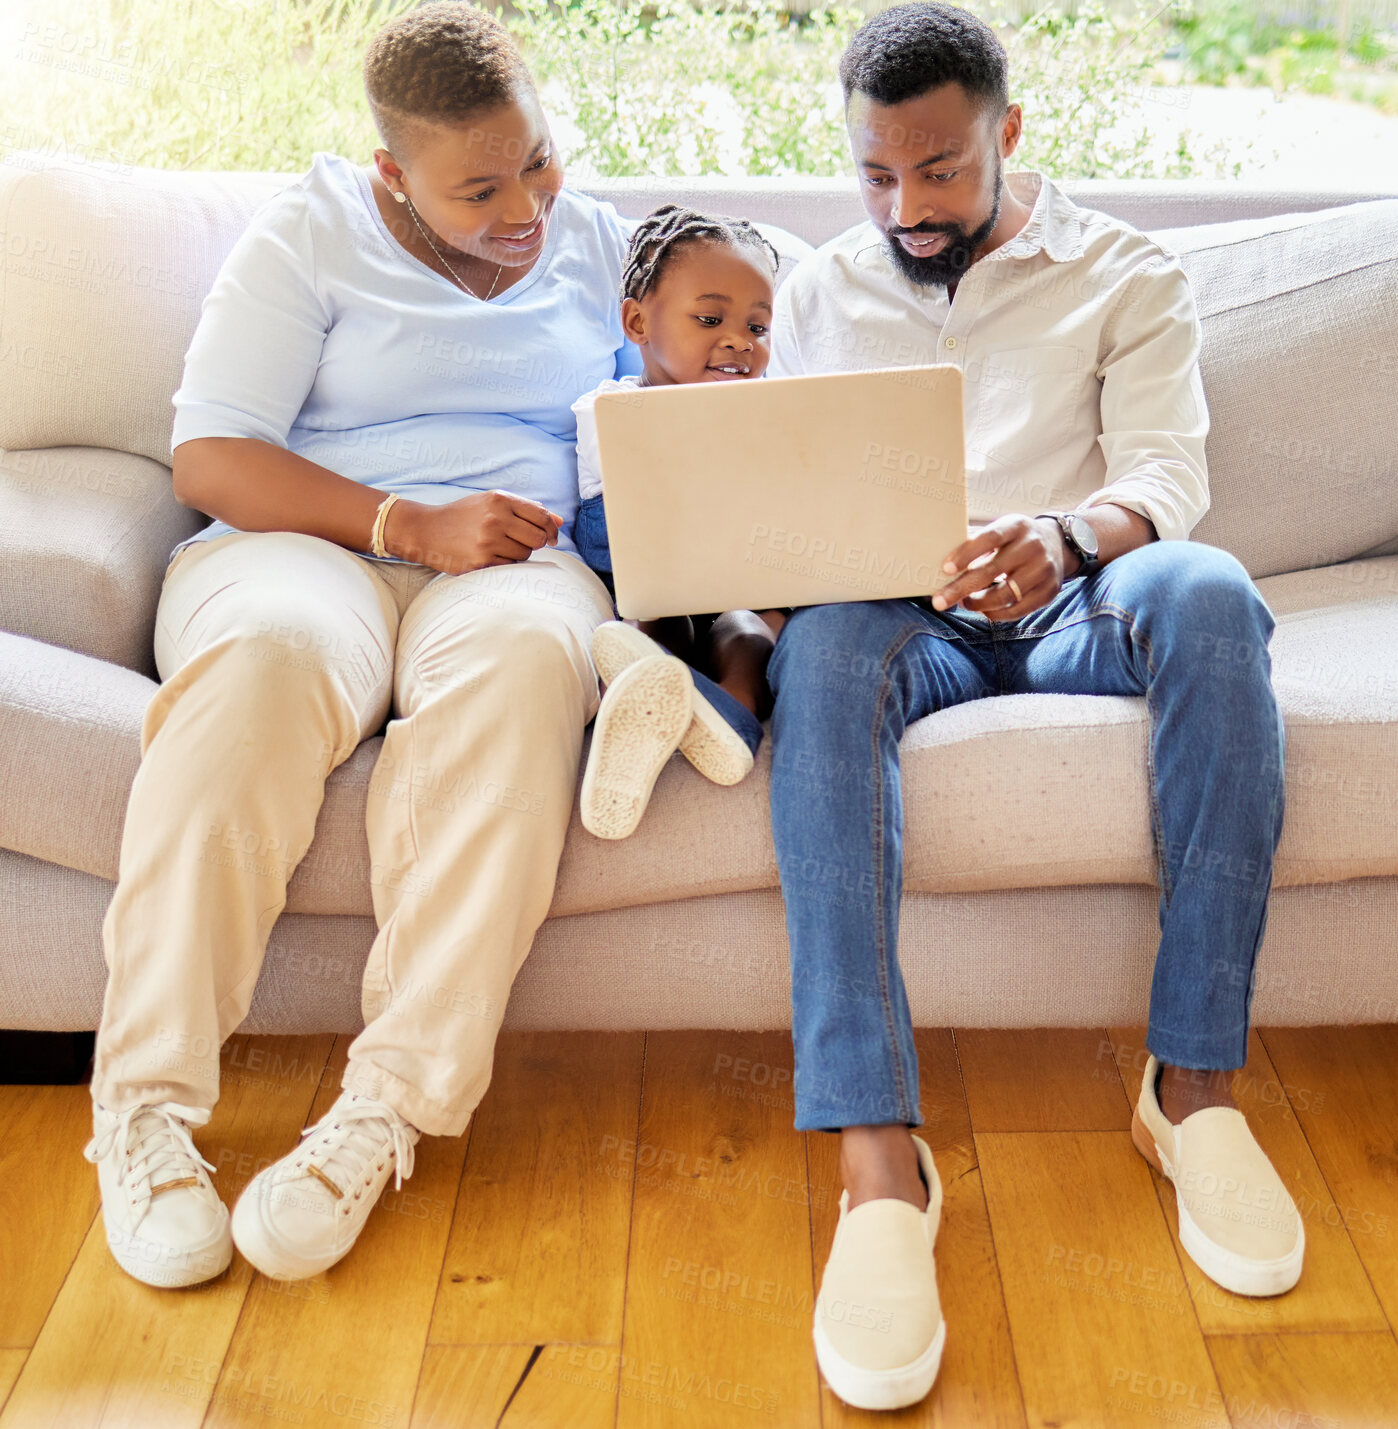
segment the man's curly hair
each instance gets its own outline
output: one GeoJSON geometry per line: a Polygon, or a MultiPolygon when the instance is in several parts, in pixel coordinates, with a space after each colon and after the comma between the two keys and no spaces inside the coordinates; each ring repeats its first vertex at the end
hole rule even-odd
{"type": "Polygon", "coordinates": [[[882,105],[897,105],[947,83],[958,83],[978,108],[997,121],[1008,107],[1008,58],[994,30],[964,7],[936,0],[914,0],[879,11],[859,27],[841,58],[839,70],[846,105],[855,91],[882,105]]]}
{"type": "Polygon", "coordinates": [[[519,95],[533,92],[533,81],[509,30],[492,15],[463,0],[436,0],[400,15],[384,27],[370,43],[362,70],[370,108],[384,144],[397,158],[412,141],[414,126],[422,124],[456,125],[515,101],[519,95]]]}

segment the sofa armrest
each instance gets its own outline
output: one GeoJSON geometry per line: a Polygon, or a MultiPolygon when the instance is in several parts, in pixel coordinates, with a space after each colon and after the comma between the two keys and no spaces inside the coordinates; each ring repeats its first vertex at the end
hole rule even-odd
{"type": "Polygon", "coordinates": [[[54,646],[0,631],[0,847],[111,881],[116,879],[129,792],[141,760],[140,738],[146,709],[159,686],[139,674],[54,646]]]}
{"type": "Polygon", "coordinates": [[[60,447],[0,453],[0,629],[79,652],[154,678],[153,634],[156,605],[171,549],[208,523],[206,515],[180,505],[173,495],[169,468],[148,458],[100,448],[60,447]]]}

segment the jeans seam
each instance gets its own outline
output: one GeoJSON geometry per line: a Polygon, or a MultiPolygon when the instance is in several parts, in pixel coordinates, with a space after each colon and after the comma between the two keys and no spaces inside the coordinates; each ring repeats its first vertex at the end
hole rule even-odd
{"type": "Polygon", "coordinates": [[[1041,638],[1103,615],[1117,619],[1127,626],[1130,639],[1144,647],[1147,658],[1148,677],[1144,694],[1148,712],[1147,765],[1147,788],[1153,839],[1162,892],[1167,905],[1173,898],[1173,889],[1164,852],[1165,840],[1157,789],[1157,770],[1154,760],[1154,737],[1158,722],[1158,712],[1153,701],[1153,684],[1156,673],[1152,645],[1148,636],[1136,626],[1134,613],[1109,601],[1101,601],[1078,617],[1053,626],[1050,630],[1009,636],[1016,639],[1041,638]]]}
{"type": "Polygon", "coordinates": [[[1003,645],[1004,634],[998,628],[997,623],[992,623],[992,634],[991,645],[995,658],[997,682],[997,694],[1005,694],[1007,687],[1007,670],[1003,645]]]}
{"type": "Polygon", "coordinates": [[[1133,613],[1108,602],[1103,602],[1093,607],[1087,618],[1100,614],[1106,614],[1125,623],[1133,644],[1139,642],[1146,651],[1148,677],[1144,694],[1148,712],[1147,765],[1147,788],[1153,839],[1163,897],[1167,905],[1173,900],[1173,891],[1165,851],[1165,839],[1157,786],[1158,774],[1154,759],[1154,738],[1158,723],[1158,713],[1153,697],[1153,685],[1156,674],[1152,644],[1147,634],[1138,630],[1133,613]]]}
{"type": "MultiPolygon", "coordinates": [[[[1165,857],[1165,821],[1161,815],[1161,804],[1156,786],[1155,751],[1155,731],[1159,718],[1154,699],[1155,669],[1155,650],[1148,635],[1136,626],[1135,615],[1122,607],[1105,600],[1075,619],[1038,633],[1040,638],[1099,616],[1109,616],[1125,625],[1132,644],[1138,643],[1145,647],[1145,668],[1148,675],[1145,685],[1146,734],[1145,747],[1146,796],[1151,806],[1151,838],[1155,845],[1155,863],[1161,877],[1161,892],[1168,904],[1175,895],[1165,857]]],[[[1032,639],[1017,635],[1014,639],[1032,639]]]]}
{"type": "Polygon", "coordinates": [[[1103,613],[1117,615],[1129,621],[1133,618],[1129,613],[1120,608],[1104,602],[1077,616],[1056,621],[1048,630],[1022,630],[1017,629],[1005,632],[1003,638],[1013,640],[1039,639],[1093,619],[1103,613]]]}
{"type": "Polygon", "coordinates": [[[887,962],[886,893],[883,875],[885,814],[882,762],[879,756],[879,734],[884,725],[888,700],[892,687],[890,663],[921,630],[916,624],[904,628],[885,651],[881,661],[882,671],[876,715],[871,734],[872,764],[879,772],[875,797],[876,927],[877,948],[876,965],[880,999],[891,1056],[897,1100],[901,1109],[908,1110],[908,1088],[903,1073],[897,1026],[891,1003],[887,962]]]}

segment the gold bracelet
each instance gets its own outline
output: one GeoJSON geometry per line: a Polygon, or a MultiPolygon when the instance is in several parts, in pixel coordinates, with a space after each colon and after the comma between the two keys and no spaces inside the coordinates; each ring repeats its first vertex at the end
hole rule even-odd
{"type": "Polygon", "coordinates": [[[380,557],[385,557],[389,555],[383,543],[383,534],[388,512],[394,503],[400,499],[398,493],[390,493],[379,505],[371,534],[371,550],[374,555],[380,557]]]}

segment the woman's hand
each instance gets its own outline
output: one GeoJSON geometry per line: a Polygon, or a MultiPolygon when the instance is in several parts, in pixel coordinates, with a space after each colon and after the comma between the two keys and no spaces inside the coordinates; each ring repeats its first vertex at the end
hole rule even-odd
{"type": "Polygon", "coordinates": [[[451,574],[526,560],[537,548],[556,545],[563,518],[532,500],[501,489],[473,494],[439,506],[418,502],[399,501],[389,510],[385,523],[385,544],[390,554],[451,574]]]}

